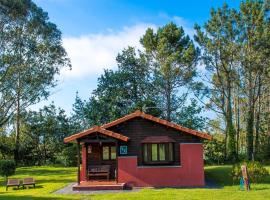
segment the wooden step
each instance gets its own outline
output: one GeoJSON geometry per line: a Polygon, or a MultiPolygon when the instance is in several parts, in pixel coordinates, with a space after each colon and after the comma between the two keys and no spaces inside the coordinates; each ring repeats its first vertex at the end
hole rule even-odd
{"type": "Polygon", "coordinates": [[[85,182],[78,185],[73,186],[73,191],[78,191],[97,190],[123,190],[125,185],[125,183],[109,183],[103,182],[105,183],[93,182],[85,182]]]}

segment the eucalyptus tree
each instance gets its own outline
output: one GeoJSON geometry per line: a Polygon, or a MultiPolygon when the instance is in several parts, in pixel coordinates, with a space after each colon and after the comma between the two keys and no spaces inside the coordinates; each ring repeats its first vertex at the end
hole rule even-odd
{"type": "Polygon", "coordinates": [[[228,150],[228,158],[235,159],[236,154],[235,133],[235,128],[233,122],[233,112],[232,108],[233,98],[232,94],[233,88],[233,82],[237,80],[236,66],[237,66],[239,48],[236,43],[238,32],[236,25],[236,21],[234,17],[237,14],[235,10],[228,8],[227,4],[224,4],[223,7],[216,10],[212,9],[211,12],[211,18],[204,24],[203,29],[197,25],[195,26],[196,32],[195,39],[198,43],[202,51],[201,58],[206,67],[206,69],[209,73],[205,75],[209,81],[206,85],[206,90],[208,91],[210,103],[209,104],[214,110],[218,110],[218,113],[221,113],[224,119],[226,130],[225,129],[227,143],[225,151],[225,156],[228,150]]]}
{"type": "Polygon", "coordinates": [[[7,14],[8,10],[8,8],[2,4],[0,4],[0,126],[2,126],[7,123],[8,120],[10,116],[11,111],[13,110],[12,107],[14,105],[15,101],[12,94],[11,95],[7,89],[12,83],[10,80],[9,74],[8,73],[10,69],[10,64],[7,64],[12,62],[10,55],[9,57],[10,52],[9,48],[10,34],[3,30],[5,30],[10,18],[7,14]]]}
{"type": "Polygon", "coordinates": [[[152,89],[161,96],[159,101],[161,109],[165,111],[165,116],[167,120],[172,120],[172,116],[183,103],[188,93],[184,92],[180,97],[180,87],[186,87],[192,81],[196,74],[196,70],[195,65],[197,60],[198,52],[192,40],[185,33],[182,27],[178,27],[175,23],[169,23],[155,31],[151,28],[148,28],[146,32],[143,36],[140,41],[147,55],[151,61],[151,65],[153,73],[155,87],[152,89]]]}
{"type": "Polygon", "coordinates": [[[62,46],[61,33],[54,23],[49,22],[48,14],[30,0],[15,0],[11,1],[5,0],[0,0],[0,9],[5,11],[4,16],[9,19],[3,23],[3,27],[1,35],[1,42],[5,42],[5,50],[1,54],[1,68],[8,78],[4,85],[8,86],[5,88],[0,88],[5,90],[4,94],[10,94],[14,99],[14,104],[12,107],[15,111],[15,117],[14,117],[16,133],[14,156],[15,161],[18,161],[18,155],[20,140],[20,126],[21,110],[29,106],[38,102],[43,98],[47,98],[50,93],[49,89],[55,86],[57,82],[55,75],[59,73],[61,67],[71,66],[64,49],[62,46]]]}

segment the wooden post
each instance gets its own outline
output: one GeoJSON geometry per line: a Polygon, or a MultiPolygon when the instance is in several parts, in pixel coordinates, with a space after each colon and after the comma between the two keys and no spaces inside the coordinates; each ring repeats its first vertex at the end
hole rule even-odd
{"type": "Polygon", "coordinates": [[[78,169],[77,174],[77,184],[80,185],[80,143],[78,139],[77,141],[77,167],[78,167],[77,171],[78,169]]]}
{"type": "Polygon", "coordinates": [[[246,165],[242,165],[241,168],[243,178],[245,187],[245,188],[248,192],[250,189],[250,184],[248,174],[247,166],[246,165]]]}
{"type": "Polygon", "coordinates": [[[115,143],[116,149],[116,171],[115,175],[116,183],[118,183],[118,143],[117,139],[115,143]]]}
{"type": "Polygon", "coordinates": [[[85,152],[86,152],[84,157],[85,161],[85,178],[87,182],[88,180],[88,144],[85,144],[84,149],[85,147],[85,152]]]}

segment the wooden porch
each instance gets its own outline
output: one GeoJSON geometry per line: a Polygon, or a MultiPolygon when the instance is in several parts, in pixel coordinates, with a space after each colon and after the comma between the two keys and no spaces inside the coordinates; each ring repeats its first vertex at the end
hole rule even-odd
{"type": "Polygon", "coordinates": [[[96,180],[91,180],[93,181],[83,181],[78,185],[73,186],[73,190],[76,191],[94,190],[121,190],[125,189],[125,183],[118,183],[115,181],[96,180]]]}
{"type": "Polygon", "coordinates": [[[65,142],[77,141],[77,184],[73,186],[73,190],[123,190],[125,185],[124,183],[118,183],[118,170],[117,163],[119,151],[118,147],[120,142],[126,144],[129,138],[121,134],[110,131],[98,126],[91,127],[92,128],[77,134],[75,134],[69,137],[65,138],[65,142]]]}

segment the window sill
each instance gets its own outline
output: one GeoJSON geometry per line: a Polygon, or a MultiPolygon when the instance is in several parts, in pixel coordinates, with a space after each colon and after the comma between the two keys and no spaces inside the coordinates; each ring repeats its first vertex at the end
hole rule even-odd
{"type": "Polygon", "coordinates": [[[146,166],[150,165],[149,166],[153,165],[156,166],[154,165],[159,166],[157,165],[161,166],[170,165],[174,165],[175,161],[150,161],[148,162],[142,162],[142,165],[146,166]]]}
{"type": "Polygon", "coordinates": [[[102,159],[102,161],[116,161],[116,159],[102,159]]]}
{"type": "Polygon", "coordinates": [[[180,165],[146,165],[142,166],[137,166],[137,168],[179,168],[183,166],[180,165]]]}

